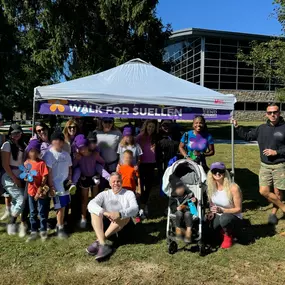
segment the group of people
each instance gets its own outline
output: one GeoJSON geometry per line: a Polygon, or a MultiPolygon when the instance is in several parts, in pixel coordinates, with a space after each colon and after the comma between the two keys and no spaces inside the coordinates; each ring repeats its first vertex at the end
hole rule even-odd
{"type": "MultiPolygon", "coordinates": [[[[122,131],[115,127],[113,118],[102,118],[95,129],[90,126],[86,129],[76,120],[70,119],[65,125],[63,132],[58,130],[49,135],[49,127],[44,123],[36,123],[34,127],[35,134],[26,146],[21,127],[15,124],[10,125],[7,141],[3,143],[1,150],[2,165],[4,172],[2,176],[6,209],[3,219],[9,219],[7,229],[8,235],[15,235],[17,231],[16,220],[20,216],[19,236],[24,237],[27,231],[28,217],[30,222],[30,234],[27,241],[37,240],[39,234],[44,242],[47,238],[47,221],[52,204],[56,213],[58,238],[68,238],[65,229],[65,219],[72,200],[78,203],[78,199],[73,198],[75,193],[80,193],[80,228],[85,229],[87,224],[87,212],[91,214],[91,223],[98,239],[85,250],[99,259],[109,254],[112,250],[106,242],[108,237],[123,229],[133,217],[137,223],[149,215],[148,204],[156,169],[160,178],[167,167],[169,160],[179,153],[183,158],[192,160],[201,165],[207,174],[209,209],[206,218],[214,229],[220,229],[223,235],[222,248],[229,248],[233,243],[234,233],[242,216],[242,194],[237,184],[233,183],[229,173],[222,162],[213,163],[209,168],[206,162],[206,157],[215,155],[213,138],[208,131],[205,119],[198,115],[193,121],[193,129],[181,135],[178,125],[174,122],[164,121],[160,125],[154,120],[146,120],[139,131],[130,123],[123,127],[122,131]],[[90,192],[92,199],[89,203],[90,192]],[[102,191],[110,187],[109,191],[102,191]]],[[[261,151],[260,193],[275,205],[272,213],[269,218],[269,222],[276,223],[276,213],[279,207],[285,213],[285,205],[281,202],[284,183],[285,143],[285,124],[276,105],[267,107],[268,122],[254,130],[246,131],[233,121],[239,135],[248,140],[258,140],[261,151]],[[274,185],[274,192],[269,191],[274,185]]],[[[176,177],[172,182],[174,197],[171,209],[176,215],[176,234],[178,239],[183,238],[190,243],[193,218],[181,203],[187,192],[187,187],[176,177]]],[[[191,197],[194,204],[196,197],[191,197]]]]}

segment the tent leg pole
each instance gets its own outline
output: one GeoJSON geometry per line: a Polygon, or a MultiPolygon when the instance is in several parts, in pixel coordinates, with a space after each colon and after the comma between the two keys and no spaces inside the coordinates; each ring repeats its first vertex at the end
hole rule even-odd
{"type": "Polygon", "coordinates": [[[33,109],[32,124],[32,136],[34,136],[34,132],[35,120],[35,113],[36,109],[35,111],[36,106],[35,97],[35,93],[34,91],[33,102],[33,109]]]}
{"type": "Polygon", "coordinates": [[[235,156],[234,147],[234,125],[235,124],[231,123],[231,153],[232,157],[231,166],[231,171],[233,176],[233,180],[234,182],[235,168],[235,158],[234,154],[235,156]]]}

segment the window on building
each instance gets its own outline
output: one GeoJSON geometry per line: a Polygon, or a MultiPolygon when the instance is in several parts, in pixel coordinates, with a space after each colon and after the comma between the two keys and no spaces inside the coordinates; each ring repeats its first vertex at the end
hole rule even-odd
{"type": "Polygon", "coordinates": [[[236,68],[237,66],[237,61],[225,60],[221,60],[221,67],[223,67],[236,68]]]}
{"type": "Polygon", "coordinates": [[[245,109],[245,102],[236,102],[234,108],[235,106],[235,110],[240,111],[244,111],[245,109]]]}
{"type": "Polygon", "coordinates": [[[220,45],[205,44],[205,48],[206,52],[220,52],[220,45]]]}
{"type": "Polygon", "coordinates": [[[260,111],[264,111],[265,113],[267,106],[268,108],[269,103],[267,102],[258,102],[257,105],[257,110],[260,111]]]}
{"type": "Polygon", "coordinates": [[[220,59],[220,53],[218,52],[210,52],[206,51],[205,54],[205,58],[210,59],[220,59]]]}
{"type": "Polygon", "coordinates": [[[234,54],[236,55],[238,50],[237,47],[238,46],[231,46],[221,45],[221,52],[224,53],[229,53],[234,54]]]}
{"type": "Polygon", "coordinates": [[[237,40],[233,39],[228,39],[224,38],[222,39],[221,40],[221,45],[222,45],[237,46],[238,42],[237,40]]]}
{"type": "Polygon", "coordinates": [[[236,75],[237,71],[236,68],[223,68],[225,67],[221,68],[221,74],[228,75],[236,75]]]}
{"type": "Polygon", "coordinates": [[[219,82],[219,74],[205,74],[204,77],[204,81],[213,82],[219,82]]]}
{"type": "Polygon", "coordinates": [[[209,82],[205,81],[204,84],[205,87],[212,89],[219,89],[219,83],[217,82],[209,82]]]}
{"type": "Polygon", "coordinates": [[[239,81],[237,89],[240,90],[253,90],[253,83],[240,83],[239,81]]]}
{"type": "Polygon", "coordinates": [[[236,90],[236,83],[234,82],[235,83],[231,82],[220,82],[220,89],[227,89],[236,90]]]}
{"type": "Polygon", "coordinates": [[[206,65],[205,70],[205,74],[219,74],[219,68],[217,67],[207,67],[206,65]]]}
{"type": "Polygon", "coordinates": [[[205,66],[218,67],[219,67],[219,60],[210,59],[206,58],[205,61],[205,66]]]}
{"type": "Polygon", "coordinates": [[[253,76],[253,69],[249,69],[239,68],[238,71],[238,75],[241,76],[253,76]]]}
{"type": "Polygon", "coordinates": [[[207,45],[208,43],[211,44],[215,44],[219,45],[220,43],[220,38],[216,37],[206,37],[205,41],[207,45]]]}
{"type": "Polygon", "coordinates": [[[255,102],[245,102],[245,110],[248,111],[256,111],[257,109],[257,103],[255,102]]]}

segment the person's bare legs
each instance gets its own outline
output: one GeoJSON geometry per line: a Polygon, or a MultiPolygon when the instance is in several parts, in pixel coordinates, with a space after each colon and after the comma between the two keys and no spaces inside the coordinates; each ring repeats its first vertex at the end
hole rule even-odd
{"type": "Polygon", "coordinates": [[[120,221],[116,222],[111,222],[108,228],[105,233],[105,237],[107,238],[116,233],[120,231],[127,225],[130,220],[130,218],[125,218],[127,219],[121,219],[120,221]]]}
{"type": "Polygon", "coordinates": [[[89,192],[89,188],[81,188],[81,218],[84,220],[86,220],[87,212],[88,196],[89,192]]]}
{"type": "Polygon", "coordinates": [[[57,211],[57,226],[59,226],[63,227],[64,225],[64,221],[65,207],[60,209],[57,211]]]}
{"type": "Polygon", "coordinates": [[[105,238],[103,222],[103,216],[98,216],[92,213],[91,214],[91,222],[94,230],[96,234],[98,240],[101,245],[104,245],[105,243],[105,238]]]}
{"type": "Polygon", "coordinates": [[[272,202],[273,204],[279,208],[284,212],[285,212],[285,206],[281,201],[276,194],[271,192],[269,186],[260,186],[260,187],[259,191],[261,195],[265,197],[268,201],[272,202]]]}
{"type": "Polygon", "coordinates": [[[98,195],[99,191],[99,186],[97,185],[95,186],[93,186],[92,188],[92,192],[91,195],[92,193],[92,198],[94,198],[98,195]]]}
{"type": "MultiPolygon", "coordinates": [[[[278,189],[279,188],[274,188],[274,192],[275,194],[282,203],[283,197],[283,192],[278,189]]],[[[276,215],[279,208],[275,205],[273,204],[272,214],[276,215]]]]}

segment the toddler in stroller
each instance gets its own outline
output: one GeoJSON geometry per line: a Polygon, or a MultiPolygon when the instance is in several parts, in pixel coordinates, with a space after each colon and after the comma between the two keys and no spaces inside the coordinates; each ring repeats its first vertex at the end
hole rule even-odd
{"type": "Polygon", "coordinates": [[[189,190],[179,178],[173,174],[169,177],[169,181],[171,185],[172,191],[173,191],[171,196],[169,205],[172,213],[175,214],[175,231],[177,240],[182,240],[184,234],[184,240],[186,244],[191,242],[192,231],[193,219],[193,215],[190,211],[190,209],[188,204],[190,201],[195,204],[196,200],[194,196],[193,192],[189,190]],[[186,231],[185,229],[186,226],[186,231]]]}

